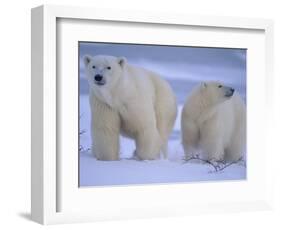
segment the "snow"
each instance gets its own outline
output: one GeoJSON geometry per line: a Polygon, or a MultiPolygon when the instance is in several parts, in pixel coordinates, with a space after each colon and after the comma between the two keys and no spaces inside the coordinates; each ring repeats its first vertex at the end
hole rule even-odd
{"type": "Polygon", "coordinates": [[[163,55],[164,51],[159,50],[153,52],[154,47],[150,47],[146,51],[145,47],[139,46],[135,46],[132,53],[128,46],[116,45],[98,45],[86,43],[81,45],[80,56],[89,53],[102,53],[119,56],[126,56],[129,62],[155,71],[162,74],[164,78],[168,81],[176,94],[178,105],[178,114],[173,131],[170,136],[168,146],[168,159],[162,159],[150,161],[139,161],[134,159],[130,159],[135,149],[134,141],[120,136],[120,161],[98,161],[90,153],[91,144],[90,129],[90,109],[88,99],[88,86],[84,74],[83,64],[80,64],[80,131],[85,131],[80,137],[80,144],[84,150],[80,152],[79,163],[79,186],[96,186],[119,185],[160,183],[181,183],[211,181],[246,180],[246,169],[245,164],[239,163],[230,166],[221,171],[215,172],[213,167],[208,164],[200,162],[190,161],[186,163],[183,161],[184,153],[181,143],[180,136],[180,130],[181,112],[184,101],[188,93],[198,82],[208,80],[219,80],[234,87],[242,96],[246,102],[246,51],[229,49],[223,51],[217,49],[187,48],[183,56],[194,58],[186,64],[181,59],[174,61],[169,60],[173,52],[184,52],[170,49],[170,57],[168,54],[167,61],[163,55]],[[145,58],[138,59],[137,56],[141,53],[145,58]],[[118,49],[122,50],[122,55],[118,54],[118,49]],[[155,57],[152,55],[157,55],[159,52],[159,56],[155,57]]]}
{"type": "Polygon", "coordinates": [[[246,178],[246,171],[244,166],[239,164],[230,166],[222,171],[218,172],[214,172],[214,169],[209,165],[198,163],[184,163],[178,155],[177,158],[164,160],[142,161],[133,160],[124,158],[119,161],[98,161],[90,155],[86,153],[80,153],[80,186],[94,186],[117,185],[142,184],[157,183],[174,183],[206,181],[229,180],[240,180],[246,178]]]}

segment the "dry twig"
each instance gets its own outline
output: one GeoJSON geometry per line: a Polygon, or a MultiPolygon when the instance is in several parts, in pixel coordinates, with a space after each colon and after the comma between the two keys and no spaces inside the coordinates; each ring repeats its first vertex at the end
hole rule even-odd
{"type": "Polygon", "coordinates": [[[187,159],[185,159],[184,164],[192,160],[198,160],[207,164],[208,164],[213,167],[215,171],[213,172],[218,172],[223,170],[228,167],[232,165],[241,162],[239,161],[243,161],[243,159],[242,157],[235,161],[227,163],[224,161],[217,161],[207,160],[203,159],[198,156],[193,156],[187,159]]]}

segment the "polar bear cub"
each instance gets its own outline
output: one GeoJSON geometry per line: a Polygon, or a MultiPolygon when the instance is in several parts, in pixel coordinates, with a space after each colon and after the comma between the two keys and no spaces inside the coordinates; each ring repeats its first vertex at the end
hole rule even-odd
{"type": "Polygon", "coordinates": [[[204,159],[212,161],[235,161],[241,158],[245,152],[246,140],[246,110],[244,102],[235,90],[218,82],[204,82],[193,89],[186,101],[183,108],[181,121],[182,135],[182,142],[187,159],[196,154],[200,153],[204,159]]]}
{"type": "Polygon", "coordinates": [[[169,134],[172,130],[176,117],[177,112],[176,99],[168,83],[155,73],[151,71],[129,64],[124,57],[105,56],[103,55],[93,56],[85,55],[83,59],[90,90],[91,123],[92,143],[92,151],[95,157],[100,160],[119,160],[119,135],[121,134],[134,140],[136,145],[135,156],[142,160],[153,160],[159,157],[161,152],[166,156],[166,148],[169,134]]]}

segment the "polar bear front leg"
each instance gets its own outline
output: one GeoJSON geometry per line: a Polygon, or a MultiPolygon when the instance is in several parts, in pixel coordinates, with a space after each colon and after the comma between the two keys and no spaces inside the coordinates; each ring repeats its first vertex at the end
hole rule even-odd
{"type": "Polygon", "coordinates": [[[218,137],[216,137],[206,136],[201,138],[200,145],[202,150],[203,158],[210,161],[222,161],[224,158],[224,150],[223,148],[221,139],[218,137]]]}
{"type": "Polygon", "coordinates": [[[210,161],[222,161],[224,158],[224,150],[221,143],[219,139],[215,138],[211,139],[203,139],[201,143],[203,158],[210,161]]]}
{"type": "Polygon", "coordinates": [[[119,144],[120,124],[120,120],[117,112],[106,105],[94,103],[94,107],[92,111],[92,152],[95,157],[99,160],[109,161],[112,160],[119,160],[119,144]]]}
{"type": "Polygon", "coordinates": [[[94,155],[98,160],[109,161],[114,160],[118,160],[119,158],[119,133],[115,132],[113,132],[105,128],[94,128],[93,131],[93,138],[92,151],[94,155]]]}
{"type": "Polygon", "coordinates": [[[215,123],[209,123],[204,126],[200,132],[200,146],[202,150],[203,158],[210,161],[220,161],[224,160],[224,152],[223,141],[222,136],[218,129],[215,123]]]}
{"type": "Polygon", "coordinates": [[[136,156],[141,160],[153,160],[159,158],[160,154],[161,144],[161,140],[160,136],[156,127],[154,128],[150,127],[143,130],[138,133],[136,139],[136,156]]]}
{"type": "Polygon", "coordinates": [[[181,125],[182,131],[182,142],[184,150],[185,156],[186,161],[197,154],[197,147],[199,139],[199,130],[195,123],[188,119],[189,118],[185,119],[182,116],[182,121],[181,125]]]}

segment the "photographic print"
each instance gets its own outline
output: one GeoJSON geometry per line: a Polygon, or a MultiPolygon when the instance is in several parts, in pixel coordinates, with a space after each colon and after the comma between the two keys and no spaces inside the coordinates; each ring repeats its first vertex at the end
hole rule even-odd
{"type": "Polygon", "coordinates": [[[79,51],[78,63],[79,67],[78,79],[79,83],[79,148],[78,152],[79,166],[79,187],[96,186],[133,185],[214,181],[246,180],[246,69],[247,53],[246,49],[135,44],[84,42],[80,41],[78,45],[79,51]]]}

